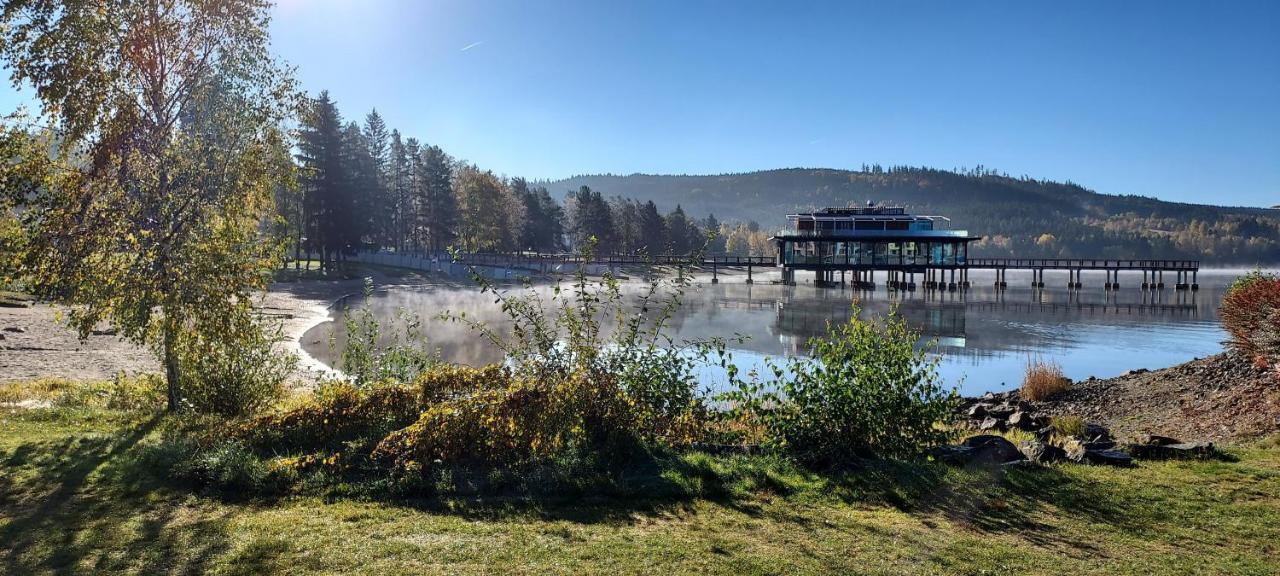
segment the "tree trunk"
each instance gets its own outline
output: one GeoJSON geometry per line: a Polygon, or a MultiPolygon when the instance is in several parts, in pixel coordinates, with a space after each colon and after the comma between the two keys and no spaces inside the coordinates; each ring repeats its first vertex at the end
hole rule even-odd
{"type": "Polygon", "coordinates": [[[172,311],[165,311],[165,316],[163,328],[163,352],[166,375],[166,379],[168,394],[168,410],[175,413],[180,407],[181,396],[180,391],[181,377],[177,349],[177,341],[180,322],[172,316],[172,311]]]}

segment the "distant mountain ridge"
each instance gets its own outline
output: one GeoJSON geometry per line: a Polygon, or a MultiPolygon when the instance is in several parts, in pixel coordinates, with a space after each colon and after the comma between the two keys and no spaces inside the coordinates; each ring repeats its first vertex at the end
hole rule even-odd
{"type": "Polygon", "coordinates": [[[721,221],[756,221],[768,230],[784,225],[784,215],[797,209],[877,202],[903,205],[915,212],[950,217],[954,226],[985,237],[971,253],[986,256],[1136,258],[1192,258],[1220,264],[1270,264],[1280,261],[1280,214],[1269,208],[1231,207],[1169,202],[1147,197],[1100,194],[1073,183],[1010,177],[990,172],[964,173],[917,167],[870,168],[862,171],[794,168],[721,175],[584,175],[543,183],[556,197],[585,185],[606,195],[654,201],[663,211],[679,206],[698,219],[712,213],[721,221]]]}

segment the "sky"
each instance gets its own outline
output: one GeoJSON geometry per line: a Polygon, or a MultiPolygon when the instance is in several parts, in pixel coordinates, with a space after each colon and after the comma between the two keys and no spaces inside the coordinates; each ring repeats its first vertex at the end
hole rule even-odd
{"type": "Polygon", "coordinates": [[[1185,202],[1263,206],[1280,204],[1280,1],[968,1],[827,2],[528,0],[282,0],[273,13],[272,34],[275,52],[292,65],[307,91],[329,90],[347,119],[361,120],[375,106],[391,127],[497,173],[544,180],[593,173],[723,173],[787,167],[859,168],[865,163],[923,165],[946,169],[982,165],[1018,176],[1074,181],[1105,194],[1137,194],[1185,202]]]}

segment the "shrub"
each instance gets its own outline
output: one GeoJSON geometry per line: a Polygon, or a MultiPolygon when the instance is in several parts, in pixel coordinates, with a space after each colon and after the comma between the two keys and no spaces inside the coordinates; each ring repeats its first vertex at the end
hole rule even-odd
{"type": "Polygon", "coordinates": [[[478,369],[462,366],[438,365],[419,376],[419,380],[411,385],[389,381],[365,389],[349,382],[332,382],[321,385],[309,400],[290,410],[262,415],[246,422],[239,427],[237,435],[255,448],[282,450],[314,450],[332,447],[349,440],[365,437],[374,443],[387,434],[411,424],[437,403],[482,390],[498,389],[507,386],[507,372],[501,365],[478,369]]]}
{"type": "Polygon", "coordinates": [[[1228,289],[1219,310],[1222,324],[1231,337],[1229,344],[1232,348],[1262,364],[1280,364],[1280,316],[1280,279],[1274,275],[1255,271],[1238,278],[1228,289]]]}
{"type": "Polygon", "coordinates": [[[252,414],[268,406],[282,395],[285,382],[296,366],[296,356],[279,351],[276,346],[282,337],[278,326],[262,326],[247,317],[232,317],[229,326],[214,327],[208,326],[185,333],[179,340],[177,351],[183,374],[182,389],[184,404],[193,411],[233,417],[252,414]]]}
{"type": "Polygon", "coordinates": [[[1057,435],[1064,438],[1069,438],[1071,437],[1080,438],[1084,437],[1086,430],[1086,424],[1082,417],[1072,415],[1056,416],[1052,420],[1051,425],[1057,435]]]}
{"type": "Polygon", "coordinates": [[[429,347],[421,335],[421,319],[402,309],[398,311],[397,318],[404,328],[403,336],[398,333],[385,331],[370,309],[370,303],[373,293],[372,279],[364,278],[363,306],[356,310],[348,309],[343,313],[347,339],[341,355],[340,368],[357,386],[365,387],[390,380],[409,383],[439,363],[438,357],[429,347]]]}
{"type": "Polygon", "coordinates": [[[952,417],[959,395],[953,390],[944,390],[936,373],[937,360],[927,358],[926,351],[918,347],[919,337],[894,310],[883,322],[864,321],[855,313],[848,322],[836,327],[828,326],[827,336],[811,339],[812,359],[792,358],[784,367],[772,366],[774,381],[763,383],[757,378],[737,382],[738,389],[721,397],[734,406],[731,415],[761,424],[765,428],[768,442],[812,463],[835,463],[852,457],[908,457],[918,455],[922,449],[948,440],[951,434],[945,425],[952,417]]]}
{"type": "Polygon", "coordinates": [[[609,376],[574,374],[558,380],[516,379],[505,389],[481,390],[470,396],[442,402],[429,408],[415,423],[386,437],[373,452],[376,460],[392,464],[397,471],[411,472],[434,460],[454,463],[513,464],[549,460],[569,449],[582,449],[597,453],[619,445],[627,439],[632,428],[634,411],[616,383],[608,382],[609,376]]]}
{"type": "Polygon", "coordinates": [[[1071,381],[1064,376],[1060,365],[1056,362],[1037,359],[1029,359],[1025,369],[1021,393],[1022,398],[1032,401],[1038,401],[1045,400],[1070,388],[1071,381]]]}

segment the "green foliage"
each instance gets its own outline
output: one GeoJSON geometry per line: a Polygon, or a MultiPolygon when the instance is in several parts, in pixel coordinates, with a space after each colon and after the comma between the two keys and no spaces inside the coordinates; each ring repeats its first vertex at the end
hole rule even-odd
{"type": "Polygon", "coordinates": [[[184,406],[197,412],[233,417],[253,414],[270,406],[282,396],[286,381],[296,367],[297,359],[292,353],[282,352],[278,346],[284,339],[278,326],[264,325],[242,316],[231,316],[228,323],[217,328],[207,325],[202,330],[186,332],[178,339],[178,356],[184,378],[184,406]]]}
{"type": "Polygon", "coordinates": [[[730,367],[730,377],[738,386],[720,398],[730,404],[729,419],[741,419],[764,428],[766,441],[811,463],[832,464],[863,457],[914,457],[927,447],[944,442],[951,436],[945,424],[952,418],[958,393],[944,389],[936,372],[937,359],[928,359],[926,351],[918,347],[919,337],[894,310],[883,322],[861,320],[855,313],[846,324],[828,327],[828,336],[811,339],[812,358],[792,358],[783,365],[770,364],[773,380],[761,381],[756,374],[744,380],[730,367]]]}
{"type": "Polygon", "coordinates": [[[1224,295],[1219,311],[1222,324],[1231,337],[1229,344],[1235,349],[1252,358],[1261,365],[1280,365],[1280,277],[1255,270],[1235,280],[1224,295]]]}
{"type": "Polygon", "coordinates": [[[1074,415],[1064,415],[1052,418],[1051,424],[1056,435],[1062,438],[1083,438],[1086,433],[1086,423],[1082,417],[1074,415]]]}
{"type": "Polygon", "coordinates": [[[421,322],[418,317],[403,310],[398,310],[396,322],[403,326],[403,335],[396,333],[386,333],[370,308],[370,301],[373,295],[373,287],[371,278],[366,278],[363,291],[364,305],[358,310],[347,309],[344,314],[344,320],[347,338],[341,357],[340,368],[357,386],[366,387],[385,381],[410,382],[439,362],[438,354],[430,349],[421,332],[421,322]]]}
{"type": "Polygon", "coordinates": [[[185,382],[177,353],[181,334],[249,320],[251,295],[264,288],[281,250],[268,235],[276,190],[291,184],[292,170],[283,123],[295,106],[291,80],[268,53],[269,3],[259,0],[147,2],[73,0],[66,2],[13,2],[5,5],[0,55],[16,83],[35,88],[49,130],[29,133],[15,155],[23,160],[0,167],[6,185],[24,191],[24,243],[19,273],[38,295],[72,306],[70,321],[84,336],[97,325],[108,321],[133,342],[154,345],[164,361],[171,410],[180,406],[185,382]]]}

